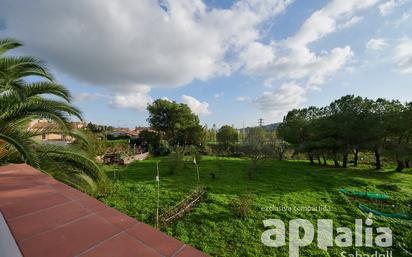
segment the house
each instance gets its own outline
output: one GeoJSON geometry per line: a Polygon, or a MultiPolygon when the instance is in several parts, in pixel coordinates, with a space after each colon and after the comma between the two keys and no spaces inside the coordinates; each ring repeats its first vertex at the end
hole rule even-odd
{"type": "Polygon", "coordinates": [[[149,128],[145,127],[136,127],[136,128],[132,130],[128,128],[116,128],[111,132],[107,134],[109,138],[126,138],[133,139],[137,138],[141,131],[145,130],[154,131],[149,128]]]}
{"type": "MultiPolygon", "coordinates": [[[[29,124],[28,130],[32,132],[40,132],[44,133],[42,135],[34,136],[35,139],[40,140],[52,142],[60,142],[69,143],[74,141],[74,138],[70,136],[63,133],[59,133],[58,131],[60,130],[58,126],[53,122],[49,120],[45,119],[33,119],[29,124]]],[[[85,127],[85,124],[82,122],[72,122],[71,125],[74,129],[80,129],[85,127]]]]}

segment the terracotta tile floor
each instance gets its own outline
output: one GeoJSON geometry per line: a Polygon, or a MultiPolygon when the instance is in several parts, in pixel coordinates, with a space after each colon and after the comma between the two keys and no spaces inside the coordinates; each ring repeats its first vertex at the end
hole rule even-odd
{"type": "Polygon", "coordinates": [[[99,201],[48,176],[25,164],[14,164],[0,167],[0,208],[23,255],[27,257],[93,256],[121,257],[125,256],[154,257],[166,256],[175,257],[206,257],[209,256],[155,229],[109,207],[99,201]]]}

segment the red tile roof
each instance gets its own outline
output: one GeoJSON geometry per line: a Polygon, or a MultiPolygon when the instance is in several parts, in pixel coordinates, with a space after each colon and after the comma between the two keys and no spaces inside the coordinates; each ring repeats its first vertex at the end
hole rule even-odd
{"type": "MultiPolygon", "coordinates": [[[[80,256],[84,257],[99,256],[115,257],[124,256],[158,257],[162,256],[179,257],[207,257],[207,255],[151,227],[113,209],[95,199],[52,178],[25,164],[17,164],[0,167],[0,210],[3,214],[14,237],[23,255],[27,257],[64,256],[80,256]]],[[[0,257],[3,252],[0,248],[0,257]]]]}

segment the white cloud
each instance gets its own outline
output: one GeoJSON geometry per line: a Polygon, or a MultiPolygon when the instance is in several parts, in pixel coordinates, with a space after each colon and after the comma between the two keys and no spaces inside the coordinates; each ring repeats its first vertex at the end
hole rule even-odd
{"type": "Polygon", "coordinates": [[[403,5],[404,4],[410,0],[389,0],[379,5],[379,10],[381,15],[384,16],[388,15],[389,14],[396,8],[403,5]]]}
{"type": "Polygon", "coordinates": [[[218,92],[220,93],[215,93],[214,96],[215,99],[222,97],[224,94],[224,92],[218,92]]]}
{"type": "Polygon", "coordinates": [[[80,92],[82,93],[75,94],[74,97],[74,101],[76,102],[93,101],[103,98],[106,98],[107,96],[107,95],[99,93],[94,93],[84,92],[80,92]]]}
{"type": "Polygon", "coordinates": [[[6,22],[6,34],[21,39],[27,46],[25,50],[46,60],[53,66],[77,79],[116,90],[128,90],[131,85],[142,84],[153,86],[176,86],[186,84],[196,79],[205,80],[215,76],[230,74],[233,68],[231,62],[225,58],[230,53],[237,55],[243,47],[260,38],[263,24],[284,10],[291,0],[238,0],[230,8],[224,9],[206,6],[202,0],[164,0],[160,2],[152,0],[133,0],[111,1],[92,0],[84,1],[44,0],[40,1],[2,0],[0,15],[6,22]]]}
{"type": "Polygon", "coordinates": [[[309,47],[311,43],[315,42],[340,29],[351,26],[362,19],[356,15],[358,12],[374,6],[379,0],[347,0],[345,1],[335,0],[328,3],[322,8],[314,12],[302,25],[296,34],[282,41],[274,41],[266,45],[254,42],[249,44],[239,58],[243,63],[244,71],[248,74],[258,74],[268,77],[270,82],[276,79],[286,79],[297,80],[308,87],[317,88],[327,80],[331,76],[343,67],[354,54],[350,46],[336,47],[328,51],[321,51],[321,53],[315,53],[309,47]]]}
{"type": "Polygon", "coordinates": [[[191,96],[186,95],[182,95],[181,99],[182,101],[182,103],[187,104],[192,111],[196,114],[201,115],[207,115],[211,114],[210,110],[209,109],[209,103],[205,102],[201,102],[195,98],[191,96]]]}
{"type": "Polygon", "coordinates": [[[408,21],[412,16],[412,11],[408,11],[404,12],[400,18],[396,20],[392,23],[395,28],[397,28],[403,24],[404,23],[408,21]]]}
{"type": "Polygon", "coordinates": [[[382,49],[387,46],[385,39],[381,38],[371,38],[366,44],[366,49],[371,50],[378,50],[382,49]]]}
{"type": "Polygon", "coordinates": [[[345,22],[341,25],[339,27],[340,29],[344,29],[349,28],[362,21],[364,18],[359,16],[355,16],[353,17],[349,20],[345,22]]]}
{"type": "Polygon", "coordinates": [[[250,97],[240,96],[236,98],[236,101],[240,102],[244,102],[249,100],[249,98],[250,97]]]}
{"type": "Polygon", "coordinates": [[[160,99],[165,100],[171,102],[173,101],[169,98],[167,97],[163,97],[160,99]]]}
{"type": "Polygon", "coordinates": [[[405,39],[395,47],[394,52],[394,60],[397,66],[397,70],[402,74],[412,74],[412,40],[410,39],[405,39]]]}
{"type": "Polygon", "coordinates": [[[240,53],[239,58],[240,62],[244,64],[244,68],[246,72],[250,73],[254,73],[259,70],[264,69],[273,62],[275,57],[273,49],[270,45],[265,45],[261,43],[257,42],[252,42],[240,53]]]}
{"type": "Polygon", "coordinates": [[[350,21],[356,12],[370,7],[376,4],[379,0],[347,0],[343,1],[339,0],[333,0],[321,9],[313,13],[304,23],[296,35],[288,40],[289,46],[296,48],[304,47],[311,43],[316,41],[335,31],[336,31],[338,22],[342,22],[344,23],[350,21]]]}
{"type": "Polygon", "coordinates": [[[118,93],[115,94],[112,98],[110,102],[110,106],[114,108],[128,108],[133,109],[138,111],[142,111],[146,110],[148,104],[149,104],[154,100],[148,95],[150,91],[150,87],[149,87],[145,85],[140,85],[133,88],[132,92],[118,93]]]}
{"type": "Polygon", "coordinates": [[[282,84],[279,88],[273,91],[264,92],[262,95],[253,100],[254,104],[260,109],[264,111],[286,111],[300,106],[301,103],[305,101],[305,91],[302,87],[292,81],[291,83],[286,83],[282,84]]]}

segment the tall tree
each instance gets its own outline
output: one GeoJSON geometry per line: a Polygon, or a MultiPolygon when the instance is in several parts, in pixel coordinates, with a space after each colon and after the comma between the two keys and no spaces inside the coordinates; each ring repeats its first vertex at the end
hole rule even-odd
{"type": "Polygon", "coordinates": [[[259,162],[263,160],[268,157],[273,156],[274,151],[274,147],[271,143],[267,136],[266,132],[263,128],[259,127],[255,127],[248,130],[247,134],[244,141],[242,143],[242,151],[250,160],[250,165],[247,171],[247,175],[249,179],[252,179],[256,171],[259,162]]]}
{"type": "Polygon", "coordinates": [[[158,99],[148,106],[149,116],[148,121],[153,129],[157,130],[172,146],[179,145],[201,145],[204,138],[203,134],[204,132],[202,127],[199,123],[199,119],[197,115],[193,113],[189,107],[185,104],[180,104],[166,100],[158,99]]]}
{"type": "Polygon", "coordinates": [[[227,125],[223,125],[218,131],[216,135],[217,141],[222,145],[225,150],[229,150],[229,148],[238,142],[238,133],[236,129],[231,126],[227,125]]]}

